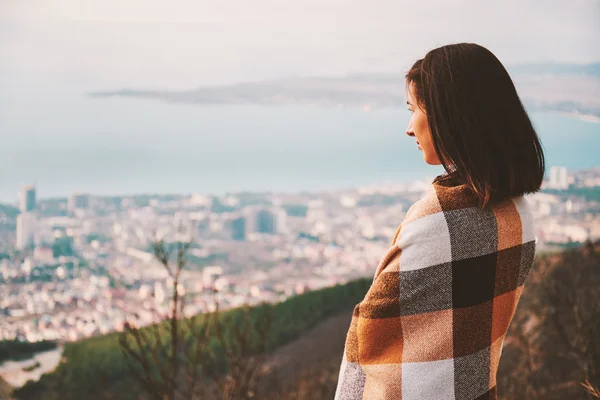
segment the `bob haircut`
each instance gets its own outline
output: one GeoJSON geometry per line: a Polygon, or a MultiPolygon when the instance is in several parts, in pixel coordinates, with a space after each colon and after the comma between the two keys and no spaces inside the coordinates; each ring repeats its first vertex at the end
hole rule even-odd
{"type": "Polygon", "coordinates": [[[443,46],[429,51],[424,58],[417,60],[406,75],[406,89],[412,83],[417,104],[426,114],[435,150],[446,172],[432,181],[447,186],[467,183],[478,199],[478,205],[482,208],[511,197],[537,192],[541,187],[545,171],[545,162],[542,145],[508,73],[499,60],[488,49],[473,43],[459,43],[443,46]]]}

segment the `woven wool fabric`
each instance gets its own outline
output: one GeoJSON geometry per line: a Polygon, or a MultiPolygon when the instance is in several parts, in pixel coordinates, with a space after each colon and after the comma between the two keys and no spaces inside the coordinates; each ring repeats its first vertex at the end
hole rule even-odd
{"type": "Polygon", "coordinates": [[[476,197],[466,185],[446,186],[434,181],[430,190],[409,208],[392,241],[391,246],[378,265],[370,288],[362,301],[355,307],[346,339],[336,392],[335,400],[365,399],[443,400],[497,399],[496,378],[503,342],[534,260],[537,239],[530,207],[523,195],[483,208],[477,207],[476,197]]]}

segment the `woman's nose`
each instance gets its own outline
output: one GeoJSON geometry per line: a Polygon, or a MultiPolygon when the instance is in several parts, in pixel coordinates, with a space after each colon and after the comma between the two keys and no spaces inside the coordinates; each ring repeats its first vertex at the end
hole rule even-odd
{"type": "Polygon", "coordinates": [[[406,130],[406,133],[407,135],[412,137],[415,136],[411,126],[409,125],[406,130]]]}

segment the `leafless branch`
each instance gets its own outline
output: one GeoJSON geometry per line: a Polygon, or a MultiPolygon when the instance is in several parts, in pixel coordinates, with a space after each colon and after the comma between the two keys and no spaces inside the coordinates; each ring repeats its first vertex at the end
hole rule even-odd
{"type": "MultiPolygon", "coordinates": [[[[212,398],[236,400],[253,398],[260,380],[268,342],[272,318],[271,307],[266,305],[261,308],[262,313],[255,313],[249,305],[233,312],[222,313],[216,291],[212,290],[212,305],[214,310],[189,318],[185,318],[186,300],[181,291],[181,275],[186,266],[186,256],[192,242],[176,242],[174,249],[155,236],[153,247],[156,258],[164,268],[172,284],[169,293],[169,312],[165,319],[153,309],[153,318],[159,320],[150,326],[139,328],[127,322],[119,337],[119,346],[132,377],[140,386],[149,398],[157,400],[195,399],[206,398],[207,387],[199,383],[209,378],[214,389],[212,398]]],[[[209,310],[209,304],[205,304],[205,309],[209,310]]]]}

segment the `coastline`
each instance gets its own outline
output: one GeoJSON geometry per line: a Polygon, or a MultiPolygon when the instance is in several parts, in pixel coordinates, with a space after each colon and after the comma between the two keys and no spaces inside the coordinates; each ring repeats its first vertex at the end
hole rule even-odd
{"type": "Polygon", "coordinates": [[[38,381],[43,374],[53,371],[59,364],[62,356],[63,346],[60,346],[55,349],[45,351],[34,354],[30,359],[16,361],[12,360],[6,361],[0,365],[0,375],[12,388],[19,388],[29,381],[38,381]],[[35,367],[29,371],[24,369],[35,367]]]}

